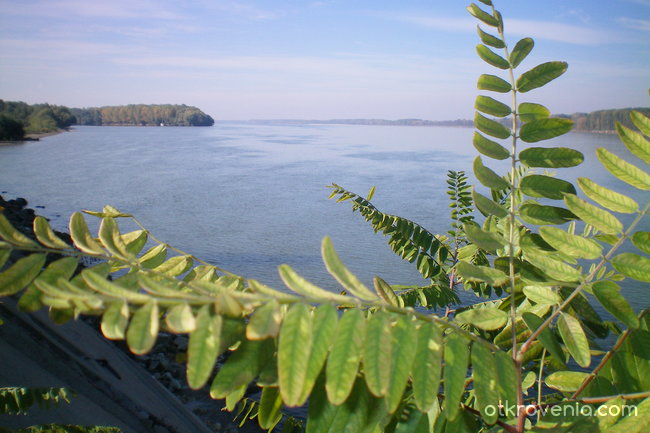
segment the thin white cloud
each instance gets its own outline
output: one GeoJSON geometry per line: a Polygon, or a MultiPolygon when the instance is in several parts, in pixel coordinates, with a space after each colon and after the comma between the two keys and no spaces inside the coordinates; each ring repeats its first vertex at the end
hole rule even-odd
{"type": "Polygon", "coordinates": [[[185,19],[186,17],[168,8],[164,2],[153,0],[140,0],[136,1],[128,0],[95,1],[79,0],[58,0],[43,2],[26,2],[12,0],[3,3],[3,14],[7,15],[50,18],[65,18],[74,17],[131,19],[139,18],[173,20],[185,19]]]}
{"type": "Polygon", "coordinates": [[[616,21],[625,27],[631,29],[635,30],[639,30],[649,32],[650,30],[650,20],[637,19],[633,18],[625,17],[619,17],[616,21]]]}
{"type": "MultiPolygon", "coordinates": [[[[598,29],[555,22],[517,19],[505,19],[505,33],[523,36],[530,36],[536,39],[543,39],[579,45],[596,45],[605,43],[620,42],[624,41],[620,36],[614,33],[598,29]]],[[[477,21],[470,18],[461,18],[439,17],[416,15],[386,15],[385,18],[415,24],[436,30],[449,31],[474,31],[477,21]]]]}

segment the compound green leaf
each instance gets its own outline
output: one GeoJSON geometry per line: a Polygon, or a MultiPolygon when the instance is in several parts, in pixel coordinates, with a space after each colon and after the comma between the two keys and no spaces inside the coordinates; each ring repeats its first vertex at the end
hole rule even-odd
{"type": "Polygon", "coordinates": [[[282,406],[282,399],[278,388],[267,386],[262,389],[258,414],[258,421],[261,428],[267,430],[272,428],[281,420],[282,416],[281,410],[282,406]]]}
{"type": "Polygon", "coordinates": [[[507,313],[495,307],[486,307],[482,308],[472,308],[456,314],[455,319],[457,322],[470,324],[484,330],[489,330],[489,331],[498,329],[504,326],[508,319],[507,313]]]}
{"type": "Polygon", "coordinates": [[[14,228],[4,214],[0,212],[0,238],[4,240],[13,245],[20,247],[28,247],[26,248],[38,247],[38,244],[14,228]]]}
{"type": "Polygon", "coordinates": [[[475,106],[477,110],[487,114],[499,117],[505,117],[511,114],[512,112],[509,106],[495,99],[488,96],[480,95],[476,97],[475,106]]]}
{"type": "Polygon", "coordinates": [[[569,233],[556,227],[550,227],[546,226],[540,228],[539,232],[544,240],[557,250],[576,258],[596,259],[602,255],[602,246],[593,240],[569,233]]]}
{"type": "Polygon", "coordinates": [[[188,343],[187,381],[191,389],[201,389],[209,379],[219,354],[221,330],[223,321],[222,317],[218,315],[212,315],[210,311],[210,306],[204,305],[199,311],[196,318],[196,325],[194,330],[190,334],[188,343]]]}
{"type": "Polygon", "coordinates": [[[472,197],[475,204],[478,209],[485,215],[493,215],[497,217],[502,218],[508,215],[508,211],[499,204],[477,192],[474,188],[472,191],[472,197]]]}
{"type": "Polygon", "coordinates": [[[382,311],[378,311],[369,318],[366,328],[366,338],[362,357],[363,361],[364,374],[369,391],[378,397],[384,396],[388,389],[389,379],[391,368],[392,345],[390,315],[382,311]]]}
{"type": "Polygon", "coordinates": [[[495,48],[500,49],[505,47],[505,43],[499,38],[495,36],[485,32],[477,24],[477,31],[480,38],[483,43],[487,45],[495,48]]]}
{"type": "Polygon", "coordinates": [[[467,238],[473,243],[479,247],[487,251],[494,251],[503,247],[506,245],[506,240],[501,236],[496,233],[488,232],[481,229],[478,225],[471,223],[465,223],[463,226],[467,238]]]}
{"type": "Polygon", "coordinates": [[[111,302],[102,315],[101,327],[101,331],[106,338],[112,340],[123,340],[125,337],[125,332],[128,324],[129,316],[130,318],[128,303],[124,301],[111,302]]]}
{"type": "Polygon", "coordinates": [[[593,205],[583,200],[572,194],[566,194],[564,200],[568,208],[576,215],[586,223],[591,225],[605,234],[613,234],[613,235],[621,233],[623,229],[622,223],[614,216],[608,212],[593,205]]]}
{"type": "Polygon", "coordinates": [[[523,38],[516,44],[510,55],[510,63],[514,69],[515,68],[518,67],[521,62],[526,58],[533,48],[534,44],[533,39],[529,38],[523,38]]]}
{"type": "Polygon", "coordinates": [[[603,431],[603,433],[645,433],[650,427],[650,398],[647,398],[636,406],[634,411],[630,411],[630,413],[608,429],[603,431]]]}
{"type": "MultiPolygon", "coordinates": [[[[65,257],[49,264],[40,274],[36,280],[44,281],[55,286],[59,279],[69,280],[74,274],[78,266],[78,260],[74,257],[65,257]]],[[[43,293],[38,289],[33,281],[21,296],[18,302],[18,306],[21,311],[30,312],[36,311],[43,306],[41,299],[43,293]]],[[[8,254],[10,250],[5,250],[8,254]]]]}
{"type": "Polygon", "coordinates": [[[0,274],[0,296],[8,296],[16,293],[29,285],[40,273],[45,263],[46,258],[46,254],[31,254],[18,260],[11,266],[0,274]]]}
{"type": "Polygon", "coordinates": [[[625,161],[604,148],[598,148],[596,152],[599,160],[611,174],[630,185],[642,190],[650,190],[650,175],[637,167],[625,161]]]}
{"type": "MultiPolygon", "coordinates": [[[[378,277],[373,278],[374,287],[377,293],[384,301],[390,305],[397,306],[399,307],[399,301],[395,293],[388,283],[378,277]]],[[[424,255],[419,256],[424,258],[424,255]]]]}
{"type": "Polygon", "coordinates": [[[650,118],[641,113],[637,111],[633,111],[630,113],[630,117],[633,123],[641,132],[647,136],[650,136],[650,118]]]}
{"type": "Polygon", "coordinates": [[[447,336],[446,343],[444,347],[444,378],[445,412],[448,420],[454,420],[460,411],[460,403],[465,387],[465,380],[467,375],[468,363],[470,356],[470,345],[468,340],[458,333],[452,333],[447,336]]]}
{"type": "Polygon", "coordinates": [[[473,16],[489,26],[496,27],[498,26],[499,22],[496,18],[484,11],[478,6],[472,2],[467,8],[468,12],[473,16]]]}
{"type": "Polygon", "coordinates": [[[188,255],[184,255],[182,256],[175,256],[170,258],[156,267],[156,271],[163,273],[170,276],[178,276],[188,271],[191,267],[193,263],[192,257],[188,255]]]}
{"type": "Polygon", "coordinates": [[[366,301],[372,301],[377,299],[377,295],[368,289],[343,263],[334,249],[330,236],[323,237],[321,249],[323,260],[328,271],[350,294],[366,301]]]}
{"type": "Polygon", "coordinates": [[[492,137],[503,139],[507,138],[511,136],[511,130],[504,126],[500,123],[486,117],[477,112],[475,114],[474,121],[475,127],[486,134],[492,137]]]}
{"type": "Polygon", "coordinates": [[[588,373],[576,371],[557,371],[547,376],[544,383],[549,387],[564,392],[575,392],[589,375],[588,373]]]}
{"type": "Polygon", "coordinates": [[[165,323],[170,330],[175,333],[190,333],[196,329],[196,320],[188,303],[184,302],[175,305],[168,309],[165,318],[165,323]]]}
{"type": "Polygon", "coordinates": [[[472,374],[474,381],[474,388],[477,406],[482,415],[483,419],[489,425],[494,424],[498,417],[498,411],[488,409],[497,407],[499,402],[499,396],[497,387],[498,379],[497,369],[493,354],[487,347],[482,344],[474,344],[471,351],[472,369],[472,374]]]}
{"type": "Polygon", "coordinates": [[[635,232],[632,238],[632,243],[640,250],[650,255],[650,232],[643,231],[635,232]]]}
{"type": "Polygon", "coordinates": [[[524,93],[543,86],[554,79],[562,75],[567,69],[569,65],[565,62],[554,61],[541,64],[522,74],[517,80],[516,85],[518,91],[524,93]]]}
{"type": "Polygon", "coordinates": [[[71,247],[56,235],[45,218],[41,216],[36,216],[33,223],[34,233],[38,241],[45,246],[49,248],[58,249],[66,249],[71,247]]]}
{"type": "Polygon", "coordinates": [[[623,213],[633,213],[637,212],[639,208],[638,203],[629,197],[599,185],[587,178],[579,177],[577,181],[582,191],[590,198],[604,207],[610,210],[623,213]]]}
{"type": "Polygon", "coordinates": [[[338,321],[338,315],[336,310],[331,304],[323,304],[315,309],[313,320],[313,341],[311,353],[307,365],[305,379],[304,392],[301,398],[304,402],[309,395],[321,371],[326,360],[335,335],[338,321]]]}
{"type": "Polygon", "coordinates": [[[503,405],[515,405],[517,401],[517,390],[518,386],[517,379],[517,371],[514,363],[512,357],[503,351],[499,350],[495,354],[496,369],[498,376],[497,388],[503,405]]]}
{"type": "Polygon", "coordinates": [[[613,258],[611,262],[613,266],[616,270],[629,277],[641,281],[650,282],[650,258],[631,253],[622,253],[613,258]]]}
{"type": "Polygon", "coordinates": [[[278,348],[278,375],[281,395],[285,404],[291,407],[299,406],[303,404],[304,387],[308,361],[313,343],[312,322],[313,317],[307,305],[299,303],[291,307],[284,318],[280,332],[278,348]]]}
{"type": "Polygon", "coordinates": [[[221,367],[211,385],[210,392],[210,396],[214,399],[224,398],[233,391],[252,382],[258,375],[261,369],[273,355],[274,347],[273,340],[269,339],[261,340],[248,340],[244,339],[235,351],[231,353],[227,361],[221,367]]]}
{"type": "Polygon", "coordinates": [[[488,139],[482,135],[477,132],[474,132],[473,141],[473,145],[478,151],[484,155],[494,159],[501,160],[507,159],[510,155],[510,152],[504,147],[498,143],[488,139]]]}
{"type": "Polygon", "coordinates": [[[538,254],[528,250],[525,254],[525,258],[531,263],[552,278],[561,281],[573,282],[581,279],[582,275],[580,271],[559,260],[543,254],[538,254]]]}
{"type": "Polygon", "coordinates": [[[83,215],[79,212],[75,212],[71,217],[69,224],[70,235],[76,247],[86,253],[93,255],[104,255],[105,251],[101,247],[99,243],[94,239],[90,233],[83,215]]]}
{"type": "Polygon", "coordinates": [[[476,282],[484,282],[492,286],[500,286],[506,284],[509,280],[508,276],[503,272],[497,269],[485,266],[479,266],[463,261],[459,261],[456,266],[456,270],[461,277],[467,281],[476,282]]]}
{"type": "Polygon", "coordinates": [[[361,358],[363,345],[365,338],[365,319],[360,309],[351,309],[344,312],[337,326],[336,336],[329,355],[326,368],[326,388],[329,401],[333,404],[338,405],[344,402],[352,390],[361,358]]]}
{"type": "Polygon", "coordinates": [[[635,312],[625,298],[620,292],[620,287],[614,282],[608,280],[604,280],[592,284],[592,290],[594,295],[607,311],[626,325],[631,328],[638,328],[640,324],[635,312]]]}
{"type": "Polygon", "coordinates": [[[512,88],[511,84],[499,77],[494,75],[488,74],[482,74],[479,78],[477,84],[477,88],[480,90],[484,90],[493,91],[501,93],[505,93],[510,92],[512,88]]]}
{"type": "Polygon", "coordinates": [[[510,68],[510,63],[506,59],[492,51],[491,49],[484,45],[480,44],[476,46],[476,51],[480,58],[484,60],[487,63],[495,67],[505,70],[510,68]]]}
{"type": "Polygon", "coordinates": [[[616,127],[619,137],[631,153],[638,157],[647,164],[650,164],[650,142],[641,134],[627,128],[619,123],[617,123],[616,127]]]}
{"type": "Polygon", "coordinates": [[[133,257],[128,251],[122,239],[117,223],[114,218],[106,217],[101,220],[99,231],[99,238],[103,245],[112,255],[121,260],[128,260],[133,257]]]}
{"type": "Polygon", "coordinates": [[[541,205],[533,203],[526,203],[520,207],[519,213],[521,218],[528,223],[537,225],[554,224],[563,224],[577,218],[572,212],[566,209],[558,207],[541,205]]]}
{"type": "Polygon", "coordinates": [[[435,323],[427,322],[421,322],[417,332],[417,341],[416,352],[412,370],[413,386],[413,392],[416,404],[419,410],[423,412],[428,412],[437,401],[437,393],[439,388],[442,366],[443,344],[442,332],[435,323]]]}
{"type": "Polygon", "coordinates": [[[491,189],[498,190],[503,190],[507,189],[511,186],[507,181],[492,170],[484,165],[483,164],[480,156],[478,156],[474,159],[473,166],[473,170],[476,177],[483,185],[491,189]]]}
{"type": "Polygon", "coordinates": [[[139,254],[146,244],[148,240],[148,233],[144,230],[137,230],[128,233],[122,234],[121,237],[123,242],[126,246],[126,248],[129,254],[134,255],[139,254]]]}
{"type": "Polygon", "coordinates": [[[521,179],[520,187],[523,193],[531,197],[546,198],[557,200],[562,200],[565,193],[570,193],[575,194],[577,189],[569,182],[549,176],[531,174],[521,179]]]}
{"type": "MultiPolygon", "coordinates": [[[[559,362],[564,366],[565,358],[564,352],[552,331],[547,327],[539,334],[538,339],[550,354],[559,362]]],[[[529,312],[525,312],[521,315],[524,321],[531,332],[536,331],[543,324],[544,320],[533,313],[529,312]]]]}
{"type": "Polygon", "coordinates": [[[280,329],[280,325],[282,320],[282,316],[279,303],[275,300],[271,300],[255,310],[250,319],[246,329],[246,335],[248,339],[255,340],[259,340],[267,338],[273,338],[277,336],[280,329]]]}
{"type": "Polygon", "coordinates": [[[159,311],[157,302],[154,300],[150,300],[134,313],[126,333],[126,342],[132,352],[137,355],[142,355],[150,351],[155,343],[159,327],[159,311]]]}
{"type": "MultiPolygon", "coordinates": [[[[563,118],[543,118],[524,123],[519,132],[519,137],[524,141],[530,143],[551,139],[562,135],[570,131],[573,126],[572,120],[563,118]]],[[[546,158],[543,163],[558,164],[551,158],[546,158]]],[[[543,165],[540,167],[566,167],[567,165],[543,165]]],[[[579,165],[577,164],[568,165],[569,166],[579,165]]],[[[546,149],[544,148],[535,148],[538,149],[546,149]]]]}
{"type": "Polygon", "coordinates": [[[581,325],[579,320],[568,314],[567,313],[561,312],[557,323],[558,331],[570,354],[581,367],[586,368],[590,365],[591,358],[590,350],[587,338],[581,325]]]}
{"type": "Polygon", "coordinates": [[[417,334],[415,323],[409,315],[400,315],[395,323],[391,328],[391,339],[392,353],[390,357],[391,361],[391,367],[389,375],[389,383],[385,399],[388,413],[393,413],[399,406],[411,372],[417,349],[417,334]]]}
{"type": "Polygon", "coordinates": [[[148,295],[130,290],[119,284],[107,280],[106,277],[98,273],[91,269],[87,269],[82,271],[80,275],[85,283],[93,290],[105,295],[116,298],[122,298],[128,301],[139,303],[148,303],[152,298],[148,295]]]}
{"type": "Polygon", "coordinates": [[[309,282],[298,274],[288,265],[285,264],[278,267],[280,276],[285,285],[294,292],[309,298],[324,299],[330,300],[336,302],[347,303],[351,302],[351,298],[333,293],[323,289],[309,282]]]}
{"type": "Polygon", "coordinates": [[[517,113],[523,122],[528,122],[541,119],[548,118],[550,115],[550,111],[544,106],[540,104],[532,103],[526,103],[521,103],[518,107],[518,111],[517,113]]]}

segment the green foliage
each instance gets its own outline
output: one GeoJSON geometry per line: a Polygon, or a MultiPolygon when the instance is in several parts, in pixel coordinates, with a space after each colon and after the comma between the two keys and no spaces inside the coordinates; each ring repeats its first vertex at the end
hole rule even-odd
{"type": "MultiPolygon", "coordinates": [[[[145,229],[122,234],[117,221],[134,218],[107,205],[101,212],[85,212],[100,219],[97,235],[90,232],[83,213],[75,213],[69,221],[73,247],[57,241],[44,220],[38,221],[37,243],[17,232],[0,214],[0,251],[22,250],[29,254],[0,272],[0,294],[20,296],[19,304],[32,311],[42,306],[63,319],[85,314],[101,315],[104,336],[124,340],[134,354],[146,353],[154,344],[159,330],[189,334],[187,381],[195,389],[209,384],[218,355],[229,354],[209,385],[211,397],[225,399],[228,409],[240,408],[244,418],[256,416],[263,429],[275,426],[282,408],[308,404],[307,432],[341,432],[613,431],[640,432],[650,424],[650,340],[648,311],[634,312],[617,282],[630,278],[645,282],[650,281],[649,234],[636,230],[650,207],[581,177],[577,183],[585,198],[572,183],[555,176],[534,173],[531,168],[573,169],[583,161],[581,152],[563,147],[527,145],[557,137],[570,129],[570,119],[550,117],[546,106],[517,100],[565,73],[567,63],[548,61],[520,74],[516,68],[534,47],[531,39],[522,39],[509,51],[501,15],[488,0],[481,0],[488,10],[473,3],[468,9],[490,32],[479,29],[479,57],[509,75],[510,83],[494,75],[481,75],[478,88],[498,95],[478,97],[476,110],[491,116],[509,116],[509,127],[477,112],[474,145],[485,158],[476,157],[473,168],[480,185],[471,191],[463,172],[450,172],[448,182],[452,208],[451,235],[435,235],[413,221],[380,212],[371,202],[374,189],[365,198],[334,184],[330,197],[351,204],[375,230],[387,236],[391,250],[414,265],[430,284],[425,287],[402,287],[375,278],[372,290],[359,281],[338,256],[329,237],[323,240],[321,251],[325,267],[340,286],[331,291],[312,284],[286,264],[278,268],[287,289],[278,290],[227,272],[157,240],[145,229]],[[636,410],[635,415],[587,417],[544,415],[527,418],[524,404],[536,409],[571,405],[591,409],[623,402],[636,410]],[[459,287],[493,298],[437,315],[434,309],[459,303],[454,291],[459,287]],[[252,381],[263,389],[260,404],[241,399],[252,381]],[[103,262],[74,275],[74,263],[88,256],[103,262]],[[510,171],[503,176],[490,168],[493,159],[510,159],[510,171]],[[605,323],[589,302],[599,302],[617,321],[605,323]],[[601,340],[612,330],[617,342],[600,352],[601,340]],[[48,251],[67,255],[42,268],[48,251]],[[638,250],[621,253],[621,246],[629,239],[638,250]],[[510,105],[495,98],[510,91],[510,105]],[[615,215],[620,212],[633,215],[630,222],[615,215]],[[474,204],[484,217],[472,212],[474,204]]],[[[643,191],[650,187],[646,170],[650,119],[637,112],[631,117],[640,134],[619,127],[619,135],[638,160],[629,162],[601,148],[596,153],[609,173],[643,191]]]]}
{"type": "Polygon", "coordinates": [[[25,133],[24,129],[23,124],[12,117],[4,113],[0,113],[0,140],[20,140],[24,138],[25,133]]]}
{"type": "MultiPolygon", "coordinates": [[[[75,117],[67,107],[44,104],[29,105],[22,102],[9,102],[0,100],[0,125],[4,125],[7,119],[17,122],[24,128],[24,133],[32,134],[50,132],[62,129],[67,128],[76,122],[75,117]]],[[[11,130],[15,133],[17,126],[12,122],[10,122],[11,130]]],[[[1,139],[11,139],[9,140],[24,138],[21,136],[17,138],[7,137],[1,139]]]]}
{"type": "Polygon", "coordinates": [[[71,391],[65,388],[37,388],[15,387],[2,387],[0,390],[0,413],[11,415],[24,415],[32,406],[37,405],[42,408],[48,409],[61,403],[61,402],[70,403],[70,397],[74,395],[71,391]]]}
{"type": "Polygon", "coordinates": [[[122,106],[112,106],[96,108],[71,109],[77,120],[77,124],[84,125],[116,125],[157,126],[163,124],[169,126],[211,126],[215,123],[211,117],[195,107],[184,105],[152,105],[137,104],[122,106]]]}

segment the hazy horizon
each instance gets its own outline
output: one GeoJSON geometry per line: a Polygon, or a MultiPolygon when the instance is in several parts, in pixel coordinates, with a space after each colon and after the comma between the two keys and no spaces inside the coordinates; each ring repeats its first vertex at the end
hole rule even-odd
{"type": "MultiPolygon", "coordinates": [[[[500,73],[476,57],[476,22],[464,9],[469,2],[384,1],[198,0],[183,2],[160,0],[93,2],[85,0],[0,0],[0,99],[80,107],[165,103],[194,105],[218,120],[281,119],[400,119],[451,120],[472,118],[476,78],[482,73],[500,73]]],[[[650,69],[650,0],[623,0],[522,2],[513,0],[496,0],[495,5],[504,14],[506,38],[512,47],[520,37],[533,36],[537,47],[518,69],[519,73],[548,60],[567,60],[570,69],[563,77],[543,89],[523,95],[521,100],[546,104],[554,114],[568,114],[606,109],[648,106],[650,69]]]]}

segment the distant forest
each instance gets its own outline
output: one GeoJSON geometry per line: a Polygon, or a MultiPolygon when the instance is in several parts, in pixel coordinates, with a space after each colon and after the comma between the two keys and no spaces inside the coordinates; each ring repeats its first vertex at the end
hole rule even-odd
{"type": "Polygon", "coordinates": [[[576,113],[567,117],[571,118],[574,122],[574,131],[597,132],[608,132],[615,131],[615,124],[618,122],[627,127],[636,130],[636,127],[630,122],[630,112],[634,110],[650,116],[650,108],[628,108],[624,109],[604,110],[595,111],[590,113],[576,113]]]}
{"type": "Polygon", "coordinates": [[[134,105],[93,108],[72,108],[47,104],[35,104],[31,105],[23,102],[13,102],[0,100],[0,140],[22,140],[26,135],[46,133],[68,128],[73,125],[106,125],[145,126],[149,125],[184,126],[213,126],[214,119],[195,107],[184,105],[146,105],[142,104],[134,105]]]}

